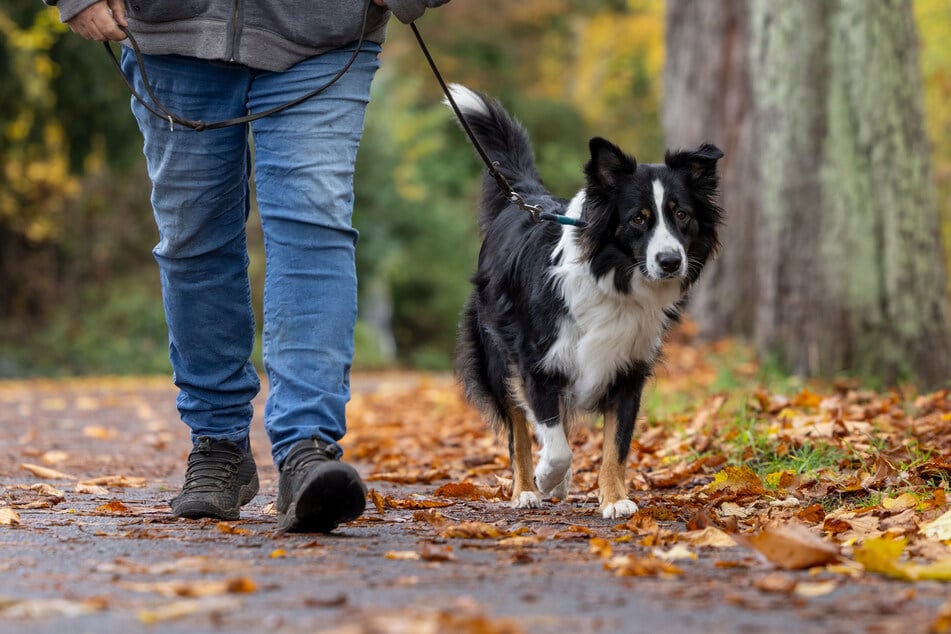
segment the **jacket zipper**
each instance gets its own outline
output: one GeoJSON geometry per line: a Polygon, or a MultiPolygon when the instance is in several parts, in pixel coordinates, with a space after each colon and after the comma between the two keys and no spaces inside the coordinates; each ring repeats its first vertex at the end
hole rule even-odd
{"type": "Polygon", "coordinates": [[[230,62],[235,62],[235,56],[237,51],[238,35],[239,4],[240,0],[234,0],[233,7],[233,11],[231,23],[229,48],[228,57],[230,62]]]}

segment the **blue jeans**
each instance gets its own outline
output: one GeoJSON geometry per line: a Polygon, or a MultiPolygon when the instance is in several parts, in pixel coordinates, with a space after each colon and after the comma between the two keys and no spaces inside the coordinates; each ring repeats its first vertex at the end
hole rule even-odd
{"type": "MultiPolygon", "coordinates": [[[[247,447],[253,400],[261,386],[251,358],[255,334],[248,270],[246,223],[251,206],[250,181],[253,174],[266,254],[262,353],[269,388],[264,417],[275,463],[279,467],[293,443],[315,436],[335,446],[345,433],[357,295],[354,250],[358,232],[351,226],[354,166],[372,79],[378,67],[379,45],[366,43],[355,64],[327,91],[294,107],[251,124],[252,146],[247,124],[199,132],[177,126],[173,129],[133,99],[132,108],[142,133],[159,239],[153,253],[159,267],[179,413],[193,435],[230,440],[247,447]]],[[[353,49],[344,48],[305,60],[280,74],[177,56],[145,56],[146,69],[153,91],[169,110],[188,119],[221,120],[271,108],[327,82],[351,56],[353,49]]],[[[124,48],[121,67],[142,95],[146,93],[134,56],[124,48]]]]}

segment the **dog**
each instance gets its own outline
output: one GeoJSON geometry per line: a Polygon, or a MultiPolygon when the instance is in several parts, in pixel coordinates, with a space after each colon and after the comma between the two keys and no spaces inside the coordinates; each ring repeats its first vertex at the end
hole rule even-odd
{"type": "Polygon", "coordinates": [[[543,499],[566,498],[571,482],[571,449],[567,438],[571,424],[584,416],[603,415],[603,449],[598,481],[600,510],[603,518],[626,518],[639,508],[628,496],[625,469],[644,386],[658,361],[664,336],[684,310],[688,291],[718,247],[718,230],[724,215],[718,203],[717,161],[725,154],[711,143],[690,151],[666,151],[664,164],[641,164],[610,141],[596,136],[589,141],[590,158],[584,168],[585,186],[569,201],[551,195],[539,176],[527,131],[495,100],[455,83],[449,91],[488,157],[525,202],[585,223],[582,227],[533,221],[532,216],[509,200],[486,169],[483,179],[482,206],[478,221],[483,240],[470,295],[462,312],[453,368],[468,401],[501,433],[507,432],[513,475],[512,505],[517,508],[539,508],[543,499]],[[542,448],[533,472],[532,431],[542,448]]]}

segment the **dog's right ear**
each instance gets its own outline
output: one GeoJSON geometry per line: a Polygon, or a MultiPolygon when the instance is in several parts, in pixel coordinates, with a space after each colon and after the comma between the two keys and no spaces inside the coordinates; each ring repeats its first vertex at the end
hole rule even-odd
{"type": "Polygon", "coordinates": [[[589,147],[591,158],[584,168],[590,186],[606,190],[613,190],[622,176],[633,175],[636,170],[637,164],[633,157],[622,152],[620,148],[612,143],[600,137],[594,137],[589,142],[589,147]]]}

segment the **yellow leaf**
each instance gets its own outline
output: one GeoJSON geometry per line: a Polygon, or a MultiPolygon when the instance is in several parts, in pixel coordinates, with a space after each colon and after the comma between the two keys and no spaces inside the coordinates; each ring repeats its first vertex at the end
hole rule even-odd
{"type": "Polygon", "coordinates": [[[707,490],[713,492],[726,492],[738,495],[759,495],[765,493],[765,489],[759,477],[753,470],[746,466],[736,466],[728,465],[715,475],[713,482],[707,486],[707,490]]]}
{"type": "Polygon", "coordinates": [[[279,548],[274,550],[270,553],[269,558],[281,558],[285,557],[287,553],[285,549],[279,548]]]}
{"type": "Polygon", "coordinates": [[[237,527],[229,522],[219,521],[216,526],[219,531],[226,534],[242,535],[246,535],[251,534],[251,531],[243,528],[237,527]]]}
{"type": "Polygon", "coordinates": [[[909,493],[905,493],[893,498],[887,497],[882,500],[882,507],[887,510],[900,511],[915,507],[918,502],[917,498],[913,495],[909,493]]]}
{"type": "Polygon", "coordinates": [[[883,538],[874,538],[865,541],[861,546],[855,549],[855,558],[867,571],[884,574],[895,578],[912,581],[921,580],[951,581],[951,558],[925,564],[918,564],[901,560],[901,555],[907,543],[905,538],[894,540],[883,538]]]}
{"type": "Polygon", "coordinates": [[[609,542],[602,538],[596,537],[589,540],[589,552],[595,554],[604,559],[609,559],[612,555],[612,548],[609,542]]]}

